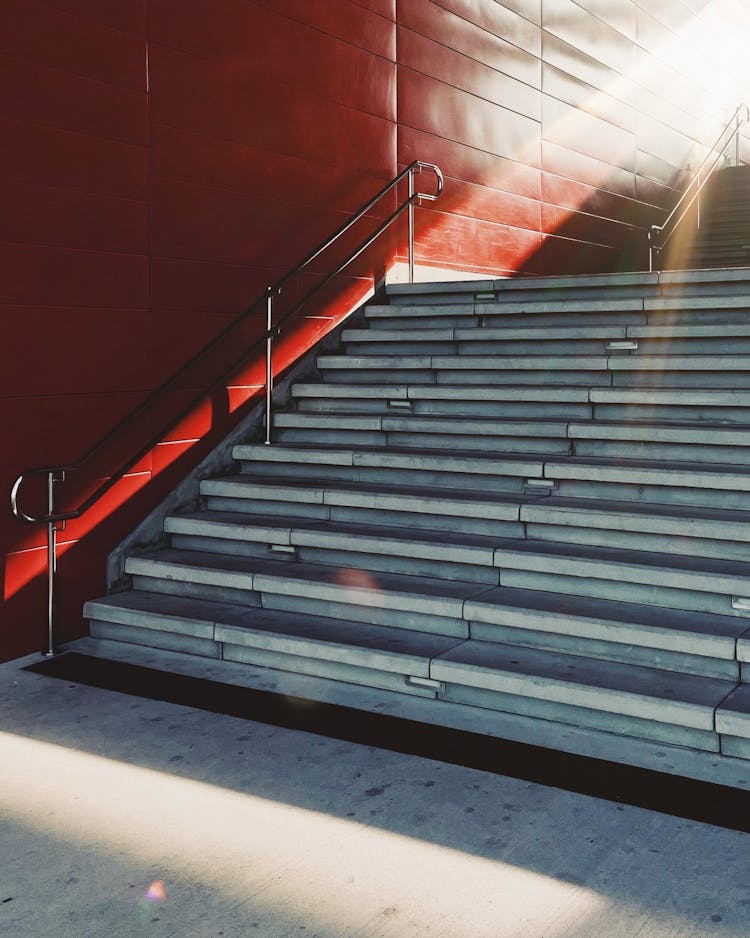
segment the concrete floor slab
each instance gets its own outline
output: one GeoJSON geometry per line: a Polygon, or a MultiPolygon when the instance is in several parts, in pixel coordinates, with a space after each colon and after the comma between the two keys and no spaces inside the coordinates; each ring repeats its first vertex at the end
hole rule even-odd
{"type": "Polygon", "coordinates": [[[37,657],[0,666],[0,845],[0,932],[18,938],[132,938],[136,936],[307,938],[628,938],[744,938],[750,929],[749,835],[496,774],[309,733],[96,688],[19,670],[37,657]]]}

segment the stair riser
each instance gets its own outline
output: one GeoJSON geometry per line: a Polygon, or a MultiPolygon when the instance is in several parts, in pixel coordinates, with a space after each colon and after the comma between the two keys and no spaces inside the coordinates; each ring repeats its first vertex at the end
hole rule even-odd
{"type": "MultiPolygon", "coordinates": [[[[590,420],[593,412],[592,406],[583,404],[525,403],[486,402],[461,400],[451,401],[418,401],[413,402],[410,412],[416,416],[469,416],[520,419],[550,418],[564,420],[590,420]]],[[[396,409],[388,406],[388,400],[359,400],[351,399],[306,399],[298,403],[297,408],[300,413],[367,413],[392,415],[396,409]]]]}
{"type": "Polygon", "coordinates": [[[429,333],[425,330],[425,338],[420,340],[406,339],[398,341],[345,342],[343,346],[343,354],[354,356],[402,355],[407,356],[416,354],[420,355],[451,355],[458,354],[458,343],[451,341],[438,341],[430,340],[429,333]]]}
{"type": "Polygon", "coordinates": [[[682,673],[696,674],[732,680],[738,679],[739,672],[736,662],[697,656],[614,642],[526,630],[511,627],[489,626],[470,622],[470,634],[481,641],[520,645],[527,647],[609,661],[639,665],[682,673]]]}
{"type": "MultiPolygon", "coordinates": [[[[509,529],[518,533],[519,505],[517,499],[483,500],[461,500],[459,492],[452,498],[446,493],[441,497],[428,491],[424,496],[394,492],[369,493],[332,487],[327,491],[314,486],[307,488],[277,485],[269,486],[266,481],[263,485],[221,483],[220,498],[237,500],[241,505],[264,503],[267,507],[263,514],[272,515],[276,504],[312,504],[329,510],[323,518],[335,518],[332,512],[342,509],[363,512],[368,524],[375,524],[381,510],[386,517],[407,519],[401,526],[408,528],[412,523],[430,525],[435,521],[441,530],[461,520],[498,525],[490,533],[498,536],[508,522],[513,522],[509,529]]],[[[205,525],[205,532],[199,521],[193,518],[184,523],[178,518],[167,518],[166,531],[180,534],[213,533],[220,537],[245,537],[236,519],[228,526],[221,522],[222,530],[218,530],[215,523],[205,525]]],[[[270,532],[268,536],[276,536],[281,526],[263,521],[263,530],[270,532]]],[[[247,538],[253,540],[255,535],[248,533],[247,538]]],[[[253,521],[253,528],[259,526],[253,521]]],[[[302,521],[297,527],[302,528],[302,521]]]]}
{"type": "Polygon", "coordinates": [[[530,539],[585,545],[635,550],[678,555],[685,553],[698,557],[750,561],[750,544],[739,541],[713,540],[696,537],[680,537],[649,533],[646,520],[643,531],[637,532],[593,528],[531,523],[527,524],[527,532],[530,539]]]}
{"type": "MultiPolygon", "coordinates": [[[[610,339],[576,340],[533,338],[526,340],[491,340],[481,335],[481,329],[474,340],[441,343],[422,340],[392,342],[346,343],[345,355],[355,357],[375,356],[412,357],[426,355],[444,356],[461,355],[478,357],[489,356],[605,356],[612,354],[607,346],[612,341],[625,341],[614,334],[610,339]]],[[[663,355],[676,356],[740,354],[750,354],[750,337],[744,336],[727,337],[717,336],[677,336],[673,337],[638,337],[638,350],[628,353],[633,357],[645,355],[663,355]]]]}
{"type": "Polygon", "coordinates": [[[541,680],[537,677],[510,671],[496,670],[477,673],[476,669],[440,657],[433,661],[430,673],[432,678],[450,684],[455,684],[540,700],[642,719],[658,721],[694,729],[713,731],[713,712],[707,708],[650,696],[642,693],[633,694],[556,679],[541,680]]]}
{"type": "MultiPolygon", "coordinates": [[[[594,405],[562,403],[486,402],[459,399],[454,401],[438,400],[414,400],[409,412],[415,416],[472,416],[492,418],[521,419],[602,420],[606,421],[637,420],[660,422],[666,421],[750,423],[750,407],[744,406],[729,407],[684,405],[598,404],[594,405]]],[[[391,415],[398,409],[390,406],[387,399],[359,399],[353,398],[307,398],[298,402],[297,410],[302,413],[346,414],[363,413],[391,415]]]]}
{"type": "Polygon", "coordinates": [[[438,579],[451,578],[493,587],[499,584],[499,573],[494,567],[435,561],[423,558],[339,550],[308,547],[299,549],[299,558],[301,562],[323,564],[340,569],[361,569],[377,572],[430,577],[438,579]]]}
{"type": "Polygon", "coordinates": [[[703,463],[747,464],[749,446],[707,445],[710,438],[705,434],[696,434],[695,442],[673,443],[633,440],[583,439],[574,435],[570,438],[558,437],[532,437],[493,435],[462,435],[457,433],[401,432],[395,431],[387,432],[346,430],[327,430],[301,428],[281,428],[275,431],[274,438],[281,443],[313,444],[322,442],[348,446],[392,446],[397,448],[454,449],[485,453],[532,453],[552,455],[572,454],[582,456],[703,463]]]}
{"type": "Polygon", "coordinates": [[[441,487],[461,491],[488,491],[518,494],[522,492],[526,472],[516,476],[429,471],[416,468],[381,468],[321,466],[314,463],[305,464],[277,462],[269,465],[242,461],[242,473],[251,477],[256,471],[265,475],[270,471],[279,478],[309,479],[319,484],[329,481],[344,481],[432,487],[441,487]]]}
{"type": "Polygon", "coordinates": [[[654,606],[747,618],[732,608],[731,595],[727,593],[714,593],[629,582],[623,578],[626,574],[613,568],[609,576],[594,577],[566,575],[520,570],[500,569],[500,585],[505,586],[559,593],[654,606]]]}
{"type": "Polygon", "coordinates": [[[93,637],[182,653],[214,659],[221,659],[221,644],[210,639],[198,638],[179,632],[164,631],[97,620],[90,620],[90,633],[93,637]]]}
{"type": "Polygon", "coordinates": [[[224,660],[299,674],[310,675],[345,683],[388,690],[419,697],[434,698],[436,693],[407,684],[406,676],[334,661],[328,661],[243,646],[226,644],[222,647],[224,660]]]}
{"type": "Polygon", "coordinates": [[[621,404],[596,404],[593,408],[593,419],[606,421],[639,420],[660,422],[665,421],[710,422],[750,423],[750,408],[742,407],[674,406],[676,405],[656,406],[621,404]]]}
{"type": "Polygon", "coordinates": [[[524,526],[519,522],[492,521],[451,515],[436,515],[405,512],[376,511],[359,508],[331,507],[331,521],[359,525],[375,524],[388,525],[410,528],[416,531],[442,531],[492,537],[524,537],[524,526]]]}
{"type": "Polygon", "coordinates": [[[652,442],[597,440],[575,440],[574,455],[629,459],[686,462],[707,464],[720,463],[739,465],[746,465],[749,456],[747,447],[714,446],[695,444],[661,444],[652,442]]]}
{"type": "Polygon", "coordinates": [[[271,510],[276,516],[285,517],[307,518],[311,520],[322,521],[329,519],[329,507],[323,505],[281,501],[271,502],[265,499],[246,499],[234,497],[210,496],[206,498],[206,507],[213,511],[227,511],[251,515],[254,514],[266,516],[271,510]]]}
{"type": "Polygon", "coordinates": [[[139,575],[132,576],[133,588],[142,591],[223,603],[230,603],[246,607],[260,607],[261,603],[260,592],[229,587],[195,583],[185,580],[170,580],[155,576],[139,575]]]}
{"type": "Polygon", "coordinates": [[[561,371],[489,371],[465,369],[460,370],[444,369],[436,373],[436,384],[446,386],[528,386],[543,387],[549,389],[558,386],[566,388],[575,387],[610,387],[612,383],[612,374],[606,371],[591,372],[561,371]]]}
{"type": "Polygon", "coordinates": [[[658,505],[693,506],[721,509],[750,511],[750,492],[724,491],[707,488],[685,488],[674,486],[664,486],[649,484],[636,484],[597,482],[578,480],[560,480],[555,494],[561,497],[632,501],[658,505]]]}
{"type": "MultiPolygon", "coordinates": [[[[460,638],[468,637],[468,625],[461,617],[445,615],[429,609],[427,601],[423,604],[425,611],[403,608],[404,602],[398,599],[393,600],[376,590],[372,592],[359,589],[338,588],[331,590],[343,599],[339,600],[299,594],[299,584],[280,582],[277,589],[265,588],[261,590],[249,591],[208,584],[196,584],[186,580],[168,580],[157,577],[137,575],[133,579],[134,588],[148,592],[237,604],[241,606],[253,606],[322,616],[376,624],[460,638]]],[[[335,572],[332,571],[331,585],[335,583],[335,572]]],[[[433,603],[437,610],[441,603],[433,603]]]]}
{"type": "Polygon", "coordinates": [[[609,327],[620,329],[627,326],[642,325],[646,324],[646,314],[641,310],[632,312],[619,312],[595,311],[584,313],[574,311],[562,312],[526,312],[499,314],[483,314],[479,320],[479,325],[486,328],[536,328],[585,327],[594,326],[598,328],[609,327]]]}
{"type": "MultiPolygon", "coordinates": [[[[472,551],[465,550],[466,562],[450,561],[451,552],[425,546],[424,555],[407,556],[386,552],[386,548],[377,549],[377,544],[369,544],[363,539],[360,550],[336,547],[336,538],[329,538],[331,545],[309,546],[294,544],[295,540],[301,539],[315,541],[314,532],[305,532],[305,538],[296,538],[293,533],[291,540],[296,549],[296,557],[300,562],[321,564],[342,569],[355,569],[454,579],[498,586],[499,574],[491,562],[493,551],[476,552],[476,562],[471,562],[472,551]],[[431,559],[434,553],[443,553],[445,558],[431,559]]],[[[262,560],[283,559],[283,554],[275,553],[267,541],[234,540],[198,535],[172,535],[172,546],[177,549],[192,551],[207,551],[234,557],[255,557],[262,560]]],[[[459,550],[452,555],[459,561],[462,555],[459,550]]],[[[290,563],[294,562],[290,553],[290,563]]]]}
{"type": "Polygon", "coordinates": [[[334,445],[357,446],[391,446],[404,448],[447,449],[458,449],[480,453],[494,452],[499,454],[512,453],[539,453],[561,455],[569,451],[569,440],[549,438],[535,439],[525,439],[521,437],[488,437],[419,433],[400,433],[396,432],[379,434],[368,431],[327,430],[301,429],[280,429],[273,434],[277,442],[297,444],[324,442],[334,445]]]}
{"type": "Polygon", "coordinates": [[[468,603],[466,611],[471,638],[482,641],[549,650],[561,653],[631,664],[638,664],[683,673],[703,674],[710,677],[737,679],[739,672],[735,652],[735,639],[730,636],[719,636],[648,628],[636,623],[583,619],[562,615],[550,616],[541,611],[483,605],[481,601],[468,603]]]}
{"type": "Polygon", "coordinates": [[[555,371],[536,371],[524,370],[514,371],[467,369],[443,369],[439,371],[423,370],[412,373],[390,369],[375,370],[342,368],[336,370],[328,369],[324,371],[326,381],[336,384],[381,384],[392,383],[396,385],[407,383],[423,386],[433,385],[512,386],[552,387],[556,386],[575,387],[609,387],[612,383],[612,374],[604,370],[599,372],[555,371]]]}
{"type": "Polygon", "coordinates": [[[531,716],[557,723],[594,728],[621,735],[654,740],[667,744],[690,747],[714,752],[718,752],[718,738],[715,732],[676,726],[669,724],[563,704],[454,684],[448,684],[440,699],[479,708],[531,716]]]}
{"type": "Polygon", "coordinates": [[[367,342],[349,342],[344,345],[344,354],[351,356],[383,355],[394,356],[409,356],[429,354],[439,356],[462,355],[482,356],[493,355],[505,356],[522,355],[606,355],[607,339],[584,340],[549,340],[542,336],[525,340],[490,340],[482,335],[482,330],[477,330],[477,338],[456,342],[437,342],[426,340],[367,342]]]}
{"type": "Polygon", "coordinates": [[[564,454],[570,452],[570,441],[562,438],[545,437],[536,439],[532,438],[499,436],[451,435],[423,433],[392,432],[387,434],[388,444],[396,447],[438,449],[454,448],[481,453],[525,453],[564,454]]]}
{"type": "Polygon", "coordinates": [[[263,608],[268,609],[310,615],[385,626],[422,633],[430,633],[462,639],[468,637],[468,624],[462,619],[434,614],[426,614],[413,611],[395,610],[380,606],[374,602],[369,605],[365,605],[264,591],[263,596],[263,608]]]}

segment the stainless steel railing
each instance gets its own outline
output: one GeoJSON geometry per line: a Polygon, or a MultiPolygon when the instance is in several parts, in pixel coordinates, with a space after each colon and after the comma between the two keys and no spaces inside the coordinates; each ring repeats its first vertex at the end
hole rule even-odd
{"type": "Polygon", "coordinates": [[[312,297],[326,286],[365,251],[406,211],[408,215],[408,260],[409,282],[414,282],[414,207],[425,201],[435,201],[442,194],[444,183],[443,173],[437,165],[415,160],[382,188],[329,237],[283,277],[271,286],[195,355],[151,393],[140,405],[100,439],[74,464],[41,467],[24,470],[13,483],[10,496],[12,512],[17,519],[30,524],[45,524],[47,528],[47,627],[45,656],[55,654],[55,578],[57,566],[57,525],[65,526],[67,521],[81,518],[119,481],[163,439],[164,435],[183,420],[213,391],[265,345],[266,370],[265,379],[265,442],[271,443],[273,374],[273,342],[280,334],[283,327],[312,297]],[[237,327],[265,303],[267,330],[227,366],[220,374],[130,456],[74,509],[56,511],[56,486],[64,482],[69,474],[80,470],[103,452],[119,435],[132,426],[193,367],[217,347],[237,327]],[[274,303],[290,280],[308,267],[399,185],[404,179],[408,180],[407,197],[354,249],[274,323],[274,303]],[[31,476],[46,476],[47,506],[45,513],[30,514],[21,507],[21,496],[24,485],[31,476]],[[435,180],[434,192],[422,192],[415,187],[415,177],[424,172],[433,173],[435,180]]]}
{"type": "Polygon", "coordinates": [[[739,105],[733,115],[726,124],[678,201],[662,225],[651,225],[648,234],[649,258],[649,271],[653,271],[658,257],[663,251],[690,210],[699,198],[712,173],[730,145],[735,142],[735,156],[736,166],[740,161],[740,129],[746,123],[750,122],[750,108],[744,103],[739,105]]]}

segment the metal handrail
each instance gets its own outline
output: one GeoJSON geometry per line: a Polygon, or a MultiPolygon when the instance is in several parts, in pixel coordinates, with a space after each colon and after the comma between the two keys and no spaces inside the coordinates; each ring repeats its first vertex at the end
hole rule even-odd
{"type": "Polygon", "coordinates": [[[414,279],[414,205],[437,200],[443,192],[444,178],[438,165],[415,160],[383,187],[329,237],[279,280],[270,286],[206,345],[145,398],[143,402],[95,443],[76,463],[35,468],[23,471],[14,482],[10,496],[12,512],[17,519],[30,524],[43,523],[47,525],[48,604],[47,656],[54,655],[54,614],[57,525],[80,518],[162,440],[165,434],[184,419],[213,391],[264,345],[266,349],[265,412],[266,444],[271,442],[273,373],[273,341],[280,335],[282,327],[316,294],[326,286],[380,237],[404,211],[408,210],[408,267],[409,283],[414,279]],[[263,301],[267,306],[267,330],[247,348],[206,387],[185,406],[73,510],[55,511],[55,485],[65,480],[68,473],[80,470],[126,428],[132,425],[166,391],[174,387],[188,371],[250,315],[263,301]],[[408,177],[408,196],[376,229],[298,301],[274,325],[273,318],[273,301],[291,279],[306,268],[345,234],[406,177],[408,177]],[[47,514],[30,515],[19,505],[24,482],[34,475],[47,475],[47,514]],[[414,177],[425,170],[435,174],[436,185],[434,193],[415,190],[414,177]]]}
{"type": "Polygon", "coordinates": [[[662,225],[651,225],[648,232],[649,252],[649,272],[654,270],[654,257],[664,249],[691,208],[702,192],[716,166],[730,144],[735,141],[735,157],[737,166],[740,160],[739,145],[739,132],[744,123],[750,122],[750,109],[747,104],[741,103],[723,128],[716,141],[709,151],[680,198],[662,225]],[[666,236],[659,239],[659,243],[656,243],[657,235],[662,236],[682,207],[685,202],[683,210],[666,236]],[[720,150],[716,151],[725,135],[732,128],[732,132],[720,150]],[[691,188],[700,180],[700,184],[690,197],[691,188]],[[707,166],[709,171],[701,182],[701,177],[707,166]]]}

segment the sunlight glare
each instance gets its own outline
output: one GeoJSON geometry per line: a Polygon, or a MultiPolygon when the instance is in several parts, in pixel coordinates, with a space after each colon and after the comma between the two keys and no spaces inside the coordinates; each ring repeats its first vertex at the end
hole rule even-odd
{"type": "Polygon", "coordinates": [[[368,924],[386,908],[406,908],[423,922],[454,923],[453,934],[463,935],[465,923],[472,922],[471,934],[477,938],[523,938],[544,932],[545,938],[560,938],[609,904],[599,893],[533,871],[350,820],[9,733],[0,734],[0,813],[32,829],[98,853],[102,863],[125,852],[133,861],[162,870],[164,879],[153,882],[146,895],[150,902],[166,898],[166,879],[190,877],[227,898],[241,900],[252,896],[253,906],[281,916],[300,915],[315,928],[353,936],[373,934],[368,924]]]}

